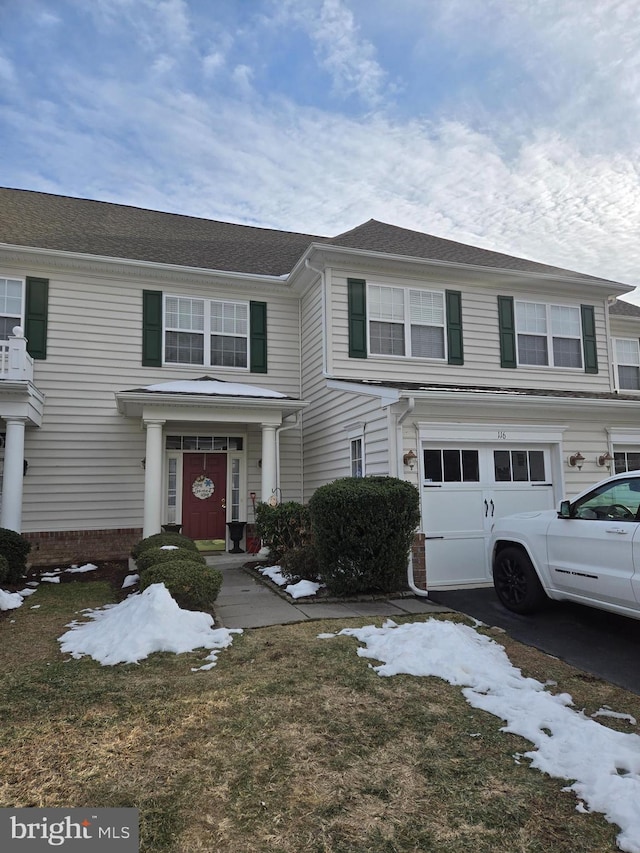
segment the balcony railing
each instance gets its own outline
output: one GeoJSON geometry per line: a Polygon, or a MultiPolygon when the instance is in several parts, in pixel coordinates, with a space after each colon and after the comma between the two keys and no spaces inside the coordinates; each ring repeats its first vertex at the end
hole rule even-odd
{"type": "Polygon", "coordinates": [[[7,341],[0,341],[0,380],[19,381],[33,381],[33,358],[28,354],[26,349],[27,341],[20,326],[13,328],[13,334],[7,341]]]}

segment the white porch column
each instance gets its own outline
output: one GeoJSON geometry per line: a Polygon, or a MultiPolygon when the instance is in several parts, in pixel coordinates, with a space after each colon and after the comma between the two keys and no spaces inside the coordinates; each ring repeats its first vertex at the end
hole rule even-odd
{"type": "Polygon", "coordinates": [[[262,424],[262,480],[261,484],[262,492],[261,497],[263,502],[268,502],[271,497],[276,494],[277,480],[277,472],[276,431],[276,427],[271,425],[262,424]]]}
{"type": "Polygon", "coordinates": [[[26,418],[20,417],[5,417],[6,430],[2,504],[0,515],[0,526],[20,533],[22,520],[23,485],[24,469],[24,438],[26,418]]]}
{"type": "Polygon", "coordinates": [[[146,428],[146,451],[145,474],[143,538],[161,532],[162,506],[163,430],[164,420],[152,421],[143,421],[146,428]]]}

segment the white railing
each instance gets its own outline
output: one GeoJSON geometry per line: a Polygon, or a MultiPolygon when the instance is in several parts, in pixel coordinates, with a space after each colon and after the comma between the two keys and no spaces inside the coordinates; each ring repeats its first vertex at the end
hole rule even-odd
{"type": "Polygon", "coordinates": [[[7,341],[0,341],[0,380],[12,380],[33,381],[33,359],[27,352],[26,348],[27,342],[21,327],[17,326],[13,330],[13,334],[7,341]]]}

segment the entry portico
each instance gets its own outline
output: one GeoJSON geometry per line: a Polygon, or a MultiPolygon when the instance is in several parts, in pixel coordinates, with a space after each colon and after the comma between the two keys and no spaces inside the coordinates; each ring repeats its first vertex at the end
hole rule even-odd
{"type": "MultiPolygon", "coordinates": [[[[237,501],[226,501],[227,479],[233,488],[233,478],[246,480],[246,458],[249,440],[254,441],[260,431],[259,447],[252,448],[260,457],[260,499],[265,502],[279,497],[279,437],[281,431],[296,426],[299,412],[308,404],[276,391],[248,384],[228,382],[205,376],[197,380],[174,381],[116,393],[118,411],[125,416],[138,419],[146,432],[143,531],[145,537],[159,532],[164,521],[185,522],[186,498],[194,485],[184,479],[196,466],[201,472],[195,491],[210,510],[209,519],[218,513],[224,522],[238,520],[234,515],[240,512],[237,501]],[[173,519],[167,513],[167,475],[172,478],[176,511],[173,519]],[[217,464],[213,476],[211,465],[215,456],[219,464],[222,454],[228,454],[233,468],[217,464]],[[168,442],[180,457],[180,472],[176,464],[169,470],[171,461],[168,442]],[[194,433],[208,433],[207,438],[196,437],[194,433]]],[[[193,538],[215,538],[213,528],[206,537],[198,535],[193,538]]]]}

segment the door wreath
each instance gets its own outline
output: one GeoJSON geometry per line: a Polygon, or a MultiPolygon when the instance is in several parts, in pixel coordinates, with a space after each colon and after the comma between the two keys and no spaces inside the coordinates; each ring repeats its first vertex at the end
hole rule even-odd
{"type": "Polygon", "coordinates": [[[211,497],[215,490],[214,482],[209,478],[203,475],[199,475],[194,481],[192,485],[192,492],[196,498],[203,500],[211,497]]]}

